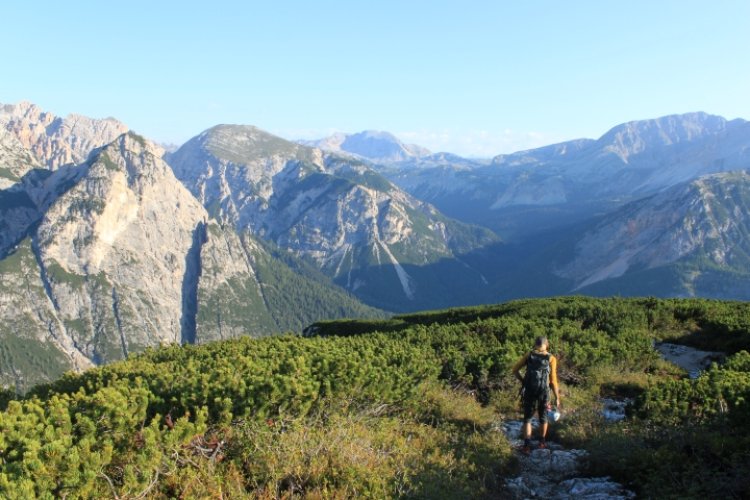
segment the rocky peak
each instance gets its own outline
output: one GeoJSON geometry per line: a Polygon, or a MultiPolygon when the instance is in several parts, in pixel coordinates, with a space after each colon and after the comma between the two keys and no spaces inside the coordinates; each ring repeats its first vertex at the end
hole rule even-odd
{"type": "Polygon", "coordinates": [[[305,141],[304,144],[320,148],[330,152],[347,153],[378,163],[390,163],[407,161],[427,156],[432,153],[425,148],[416,145],[406,144],[389,132],[368,130],[353,134],[346,134],[338,133],[326,138],[315,141],[305,141]]]}
{"type": "MultiPolygon", "coordinates": [[[[169,167],[158,155],[158,148],[131,132],[122,135],[112,143],[96,151],[78,175],[75,185],[59,197],[46,212],[38,231],[40,246],[66,270],[77,274],[96,273],[105,269],[113,272],[124,254],[138,257],[139,261],[147,260],[148,253],[169,241],[177,262],[183,259],[179,255],[187,251],[181,245],[190,246],[195,225],[207,218],[204,209],[177,180],[169,167]]],[[[162,268],[163,255],[154,255],[152,264],[155,269],[162,268]]]]}
{"type": "Polygon", "coordinates": [[[204,207],[178,180],[161,156],[161,148],[130,131],[92,152],[87,161],[78,165],[63,165],[53,172],[42,170],[0,193],[0,345],[17,345],[45,356],[40,374],[24,372],[21,380],[14,367],[0,366],[0,385],[12,380],[21,388],[48,376],[122,358],[147,347],[172,342],[195,343],[241,335],[260,335],[288,329],[295,321],[304,324],[320,318],[321,306],[333,316],[362,307],[340,290],[297,277],[296,290],[286,281],[293,272],[277,262],[247,235],[243,237],[210,219],[204,207]],[[264,275],[269,289],[264,291],[255,269],[259,258],[274,273],[264,275]],[[266,301],[265,293],[281,298],[266,301]]]}
{"type": "Polygon", "coordinates": [[[723,117],[712,115],[702,112],[695,112],[678,115],[672,115],[650,120],[634,121],[619,125],[606,133],[597,141],[599,145],[609,151],[618,155],[626,162],[630,156],[641,153],[650,148],[673,145],[697,140],[707,136],[718,134],[726,130],[728,122],[723,117]]]}
{"type": "Polygon", "coordinates": [[[178,178],[203,202],[210,194],[205,191],[205,185],[220,181],[217,187],[225,196],[231,188],[230,184],[253,184],[252,197],[267,200],[273,190],[272,179],[292,163],[304,163],[310,168],[323,169],[323,155],[322,151],[290,142],[275,136],[253,126],[245,125],[218,125],[207,130],[190,140],[173,153],[167,154],[166,158],[174,170],[178,178]]]}
{"type": "Polygon", "coordinates": [[[362,156],[373,160],[390,161],[401,161],[416,157],[429,155],[430,151],[415,145],[407,145],[390,133],[382,131],[364,131],[359,133],[348,135],[341,145],[342,150],[362,156]]]}
{"type": "Polygon", "coordinates": [[[108,143],[127,131],[128,127],[113,118],[95,119],[75,114],[71,114],[64,118],[56,116],[29,102],[22,102],[15,105],[0,105],[0,126],[15,136],[23,146],[32,152],[44,165],[53,170],[65,164],[77,164],[85,161],[91,151],[108,143]]]}
{"type": "Polygon", "coordinates": [[[199,144],[208,152],[219,158],[238,164],[248,163],[258,159],[277,156],[296,156],[309,148],[305,147],[283,139],[251,125],[217,125],[199,135],[195,140],[199,144]]]}
{"type": "Polygon", "coordinates": [[[162,153],[162,148],[131,131],[122,135],[111,143],[93,151],[88,161],[91,166],[113,172],[122,172],[127,175],[128,183],[131,188],[135,187],[142,179],[147,178],[151,182],[157,182],[165,177],[174,178],[171,168],[161,159],[162,153]]]}

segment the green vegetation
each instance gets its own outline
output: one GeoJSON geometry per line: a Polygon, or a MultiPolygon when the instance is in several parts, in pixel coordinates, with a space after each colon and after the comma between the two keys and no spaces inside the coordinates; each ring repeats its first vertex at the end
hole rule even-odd
{"type": "Polygon", "coordinates": [[[111,159],[108,153],[104,150],[102,150],[97,157],[95,161],[102,163],[107,170],[114,171],[116,172],[121,171],[121,167],[111,159]]]}
{"type": "Polygon", "coordinates": [[[502,478],[514,474],[515,461],[496,421],[517,416],[517,385],[508,370],[540,334],[547,335],[560,362],[567,417],[555,429],[556,439],[585,446],[592,454],[591,472],[612,475],[646,497],[741,497],[748,488],[746,456],[750,393],[750,355],[742,350],[750,323],[750,304],[702,300],[598,299],[566,297],[398,316],[387,320],[325,322],[314,325],[311,339],[292,336],[238,339],[195,346],[161,348],[37,388],[20,401],[0,393],[0,496],[10,498],[139,497],[165,498],[219,496],[294,497],[502,497],[502,478]],[[727,349],[730,359],[693,382],[659,357],[651,347],[654,339],[727,349]],[[599,395],[636,396],[631,418],[621,425],[603,426],[596,410],[599,395]]]}
{"type": "MultiPolygon", "coordinates": [[[[52,379],[51,374],[61,374],[70,368],[69,361],[60,351],[50,344],[37,342],[25,336],[30,332],[23,330],[24,326],[34,325],[34,318],[23,317],[8,325],[10,332],[0,335],[0,371],[3,375],[0,379],[0,384],[6,384],[14,389],[14,392],[27,390],[33,382],[48,381],[52,379]]],[[[0,403],[2,403],[2,396],[0,392],[0,403]]]]}
{"type": "Polygon", "coordinates": [[[132,131],[128,131],[128,137],[135,141],[136,142],[141,146],[145,148],[146,146],[146,141],[144,137],[132,131]]]}
{"type": "Polygon", "coordinates": [[[750,482],[747,450],[750,443],[748,432],[750,425],[750,354],[743,350],[728,359],[727,365],[714,367],[695,380],[679,379],[665,380],[650,387],[638,397],[633,409],[636,418],[617,426],[593,428],[585,442],[592,455],[592,473],[605,473],[638,486],[644,498],[746,498],[750,482]]]}
{"type": "Polygon", "coordinates": [[[381,192],[388,193],[393,190],[393,185],[383,176],[369,168],[363,163],[347,158],[334,158],[330,161],[328,166],[335,170],[335,175],[349,180],[359,185],[381,192]]]}
{"type": "MultiPolygon", "coordinates": [[[[15,391],[24,392],[36,383],[53,380],[70,367],[67,357],[51,344],[38,341],[39,336],[48,334],[39,330],[39,319],[36,311],[27,308],[24,312],[6,317],[0,328],[0,385],[12,386],[15,391]]],[[[47,297],[38,275],[39,271],[34,255],[30,238],[25,238],[13,252],[0,262],[0,293],[3,297],[3,307],[10,311],[23,311],[29,304],[43,302],[47,297]]]]}
{"type": "MultiPolygon", "coordinates": [[[[213,275],[216,270],[209,264],[202,269],[202,276],[211,284],[211,288],[199,287],[197,316],[198,334],[200,342],[232,337],[249,331],[255,337],[286,332],[301,333],[306,326],[323,318],[361,317],[378,318],[386,317],[384,312],[366,306],[342,289],[331,284],[329,279],[311,264],[267,242],[262,242],[246,234],[242,243],[255,272],[254,276],[241,279],[236,276],[218,282],[213,275]],[[216,332],[215,336],[206,332],[216,332]]],[[[218,225],[208,225],[212,237],[219,238],[222,230],[218,225]]]]}
{"type": "Polygon", "coordinates": [[[275,331],[287,331],[300,332],[313,322],[325,318],[358,317],[381,318],[385,316],[384,312],[364,305],[344,290],[333,285],[318,269],[295,257],[288,252],[279,249],[266,242],[260,243],[253,241],[261,246],[259,251],[254,252],[254,265],[265,303],[275,323],[275,331]]]}
{"type": "MultiPolygon", "coordinates": [[[[265,335],[278,332],[277,327],[266,306],[254,282],[250,280],[243,280],[237,277],[231,277],[209,293],[199,288],[198,307],[196,320],[199,333],[204,326],[208,330],[216,329],[219,333],[224,329],[223,325],[227,325],[234,329],[240,329],[244,331],[252,331],[259,335],[265,335]]],[[[207,340],[201,336],[201,341],[207,340]]]]}
{"type": "Polygon", "coordinates": [[[9,168],[0,166],[0,178],[4,178],[14,182],[20,181],[21,179],[19,176],[14,173],[14,171],[9,168]]]}
{"type": "Polygon", "coordinates": [[[49,278],[52,282],[59,284],[66,284],[72,287],[80,288],[84,286],[86,280],[86,276],[68,272],[55,260],[50,259],[46,267],[46,271],[49,278]]]}

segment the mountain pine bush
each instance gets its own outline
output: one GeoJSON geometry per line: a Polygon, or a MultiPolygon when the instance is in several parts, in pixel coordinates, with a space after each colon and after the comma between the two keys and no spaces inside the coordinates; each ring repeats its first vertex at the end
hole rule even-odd
{"type": "Polygon", "coordinates": [[[579,436],[592,451],[599,471],[627,481],[641,492],[648,486],[669,497],[687,483],[690,492],[715,492],[705,477],[723,477],[734,492],[747,472],[739,446],[721,437],[727,426],[744,436],[747,426],[750,355],[740,351],[693,382],[666,369],[652,347],[652,341],[666,339],[732,347],[747,334],[748,304],[698,300],[602,299],[566,297],[400,316],[384,321],[320,323],[310,330],[316,337],[281,336],[257,339],[243,338],[197,346],[171,346],[150,350],[119,363],[64,377],[19,397],[5,391],[0,396],[0,498],[180,497],[245,496],[268,498],[304,496],[333,497],[490,497],[502,494],[502,477],[513,472],[514,462],[507,443],[497,428],[500,412],[516,419],[516,385],[509,372],[513,363],[530,348],[536,335],[547,335],[558,358],[566,402],[580,408],[561,425],[560,437],[575,435],[574,425],[588,426],[579,436]],[[600,432],[583,407],[594,408],[597,395],[624,388],[638,396],[633,419],[600,432]],[[692,466],[676,466],[670,459],[701,464],[706,472],[698,476],[692,466]],[[679,485],[663,480],[671,469],[678,470],[679,485]],[[620,444],[615,452],[605,453],[605,446],[620,444]],[[723,450],[734,460],[728,470],[723,450]]]}

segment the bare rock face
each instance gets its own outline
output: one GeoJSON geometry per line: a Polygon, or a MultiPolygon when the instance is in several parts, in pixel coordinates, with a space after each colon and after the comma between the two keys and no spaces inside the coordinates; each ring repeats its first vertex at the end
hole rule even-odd
{"type": "Polygon", "coordinates": [[[193,234],[199,223],[205,223],[207,217],[202,207],[174,178],[169,168],[142,139],[134,135],[124,135],[114,143],[96,152],[79,180],[47,209],[37,231],[35,240],[41,261],[49,277],[51,293],[55,298],[64,321],[75,322],[78,327],[69,329],[91,359],[112,359],[115,352],[122,354],[161,342],[169,343],[181,341],[182,281],[187,269],[186,256],[193,245],[193,234]],[[118,338],[96,334],[102,321],[119,333],[118,338]]]}
{"type": "Polygon", "coordinates": [[[631,269],[650,269],[670,264],[682,259],[699,254],[718,267],[742,266],[746,242],[743,236],[750,221],[748,214],[750,199],[750,174],[740,171],[706,176],[687,184],[680,185],[656,195],[628,205],[604,218],[596,227],[586,233],[576,246],[576,258],[558,269],[558,274],[576,280],[578,289],[606,279],[622,277],[631,269]]]}
{"type": "Polygon", "coordinates": [[[413,168],[397,165],[385,171],[391,180],[413,195],[434,205],[445,213],[495,229],[509,239],[574,224],[621,207],[631,202],[707,175],[750,168],[750,122],[741,119],[729,120],[704,113],[688,113],[622,124],[613,128],[598,139],[581,139],[495,157],[490,165],[470,165],[450,158],[431,167],[413,168]]]}
{"type": "MultiPolygon", "coordinates": [[[[250,238],[241,239],[231,228],[223,229],[213,221],[204,227],[204,234],[196,235],[204,241],[200,254],[200,274],[196,290],[195,329],[195,337],[190,339],[191,329],[189,324],[183,324],[184,340],[188,342],[203,342],[226,339],[242,335],[263,335],[278,331],[280,326],[275,320],[268,304],[255,268],[257,256],[263,254],[263,250],[250,238]]],[[[192,289],[187,287],[183,289],[189,294],[192,289]]],[[[183,299],[190,301],[192,297],[188,295],[183,299]]]]}
{"type": "Polygon", "coordinates": [[[200,202],[178,181],[157,147],[133,133],[126,133],[104,147],[95,149],[84,164],[60,166],[55,172],[42,167],[27,172],[22,179],[0,193],[2,231],[0,235],[0,385],[25,390],[35,383],[52,380],[68,370],[77,370],[126,357],[150,346],[175,343],[198,343],[244,335],[258,336],[298,328],[323,318],[376,314],[325,280],[315,281],[295,274],[248,234],[238,235],[232,226],[223,227],[210,217],[200,202]]]}
{"type": "Polygon", "coordinates": [[[54,170],[65,164],[77,164],[85,161],[91,151],[111,142],[128,130],[127,126],[112,118],[95,119],[73,114],[63,118],[42,110],[36,105],[26,102],[22,102],[15,105],[0,105],[0,126],[10,133],[44,165],[49,169],[54,170]]]}
{"type": "Polygon", "coordinates": [[[55,304],[48,292],[45,281],[41,277],[39,264],[30,238],[23,241],[11,255],[0,261],[0,309],[2,316],[0,327],[0,349],[3,353],[0,369],[0,384],[22,391],[39,382],[52,380],[67,370],[80,370],[93,366],[92,361],[81,351],[73,338],[67,334],[66,326],[57,314],[55,304]]]}
{"type": "Polygon", "coordinates": [[[0,382],[23,387],[41,378],[26,377],[34,363],[48,365],[43,374],[60,373],[122,358],[150,346],[174,342],[192,343],[250,333],[267,333],[276,327],[264,305],[250,260],[236,233],[222,231],[215,222],[210,222],[204,208],[175,177],[155,147],[137,135],[129,133],[93,153],[85,164],[62,167],[22,192],[30,209],[37,215],[32,229],[26,220],[16,236],[21,237],[0,261],[2,320],[0,335],[7,348],[18,342],[28,342],[30,354],[26,360],[14,351],[11,366],[0,366],[0,382]],[[238,302],[257,314],[243,315],[235,307],[238,302]],[[221,314],[220,322],[206,320],[209,311],[221,314]]]}

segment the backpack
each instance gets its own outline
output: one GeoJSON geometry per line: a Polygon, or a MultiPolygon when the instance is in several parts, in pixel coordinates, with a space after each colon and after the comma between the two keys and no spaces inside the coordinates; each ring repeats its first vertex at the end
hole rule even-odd
{"type": "Polygon", "coordinates": [[[549,389],[550,361],[550,353],[540,354],[532,351],[527,359],[523,387],[524,394],[528,397],[533,397],[537,398],[549,389]]]}

